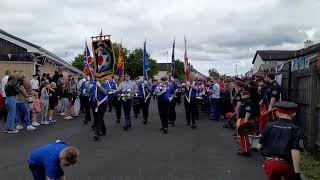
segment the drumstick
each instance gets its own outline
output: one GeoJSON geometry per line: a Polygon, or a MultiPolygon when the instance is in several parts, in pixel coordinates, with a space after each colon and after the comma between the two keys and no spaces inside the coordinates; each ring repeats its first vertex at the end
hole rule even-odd
{"type": "Polygon", "coordinates": [[[266,111],[261,114],[261,115],[265,115],[275,110],[277,108],[274,108],[269,111],[266,111]]]}

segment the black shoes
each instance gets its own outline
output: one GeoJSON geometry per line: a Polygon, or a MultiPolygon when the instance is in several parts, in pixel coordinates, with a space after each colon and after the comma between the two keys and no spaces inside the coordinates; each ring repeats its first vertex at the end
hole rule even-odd
{"type": "Polygon", "coordinates": [[[196,129],[197,127],[198,126],[194,124],[190,127],[193,129],[196,129]]]}
{"type": "Polygon", "coordinates": [[[98,141],[99,139],[99,135],[94,135],[93,139],[95,140],[93,141],[98,141]]]}
{"type": "Polygon", "coordinates": [[[243,152],[240,150],[238,150],[237,155],[246,156],[250,156],[252,154],[249,152],[243,152]]]}
{"type": "Polygon", "coordinates": [[[120,122],[119,118],[117,121],[116,119],[116,123],[119,124],[120,122]]]}
{"type": "Polygon", "coordinates": [[[166,128],[160,128],[160,132],[161,130],[164,134],[168,134],[168,129],[166,128]]]}
{"type": "Polygon", "coordinates": [[[127,125],[123,127],[123,130],[126,131],[132,127],[132,125],[127,125]]]}
{"type": "Polygon", "coordinates": [[[143,122],[144,125],[147,125],[148,123],[147,119],[146,121],[145,119],[143,122]]]}

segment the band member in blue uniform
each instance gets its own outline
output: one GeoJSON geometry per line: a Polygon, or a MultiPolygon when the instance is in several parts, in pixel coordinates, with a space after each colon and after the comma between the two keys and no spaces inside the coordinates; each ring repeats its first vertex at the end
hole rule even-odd
{"type": "Polygon", "coordinates": [[[131,81],[130,79],[130,75],[127,71],[125,74],[125,81],[121,82],[119,88],[119,98],[121,98],[125,115],[125,126],[122,128],[126,131],[130,128],[132,127],[131,118],[131,114],[130,114],[132,107],[132,99],[133,93],[134,93],[138,92],[138,88],[135,82],[131,81]]]}
{"type": "Polygon", "coordinates": [[[109,90],[108,100],[108,104],[109,108],[108,111],[111,112],[112,112],[112,106],[115,106],[116,104],[116,95],[115,95],[118,84],[117,86],[117,75],[113,75],[115,76],[111,76],[113,77],[111,78],[106,82],[110,91],[109,90]]]}
{"type": "Polygon", "coordinates": [[[63,171],[62,166],[65,167],[76,164],[79,156],[79,151],[74,147],[69,147],[64,141],[57,140],[56,142],[41,147],[33,151],[28,159],[29,168],[33,174],[34,180],[65,180],[66,178],[63,171]]]}
{"type": "Polygon", "coordinates": [[[106,135],[106,129],[103,117],[107,109],[108,101],[108,84],[104,82],[105,83],[100,84],[100,82],[95,79],[90,85],[90,93],[91,105],[94,118],[94,128],[95,132],[94,136],[94,140],[98,140],[100,136],[102,136],[106,135]]]}
{"type": "Polygon", "coordinates": [[[199,92],[198,92],[200,84],[198,81],[193,81],[194,76],[190,76],[190,81],[188,81],[186,82],[185,99],[185,103],[186,119],[187,123],[186,126],[190,126],[192,120],[192,123],[191,128],[193,129],[197,128],[196,124],[196,120],[200,119],[199,118],[199,115],[198,108],[196,104],[197,99],[196,98],[199,92]]]}
{"type": "Polygon", "coordinates": [[[176,116],[176,110],[175,110],[178,99],[176,95],[177,91],[178,93],[179,86],[179,82],[175,79],[172,77],[171,78],[169,81],[169,85],[174,89],[174,94],[172,96],[172,100],[170,101],[169,110],[169,125],[170,123],[173,128],[175,126],[176,116]]]}
{"type": "Polygon", "coordinates": [[[140,100],[140,106],[142,111],[143,117],[143,123],[144,125],[148,124],[149,108],[149,106],[152,94],[152,83],[147,81],[148,80],[144,80],[144,81],[139,83],[138,88],[139,86],[139,96],[141,97],[140,100]]]}
{"type": "Polygon", "coordinates": [[[169,133],[168,132],[168,127],[169,113],[170,101],[172,100],[172,96],[174,93],[174,89],[168,84],[167,77],[163,77],[161,78],[161,82],[159,85],[155,90],[155,94],[158,96],[158,109],[161,121],[162,127],[160,130],[165,134],[169,133]]]}
{"type": "Polygon", "coordinates": [[[87,76],[86,81],[82,82],[82,84],[80,86],[81,93],[83,105],[85,112],[85,118],[84,123],[87,124],[89,120],[90,121],[91,121],[91,117],[90,110],[91,109],[90,102],[90,85],[91,77],[89,76],[87,76]]]}

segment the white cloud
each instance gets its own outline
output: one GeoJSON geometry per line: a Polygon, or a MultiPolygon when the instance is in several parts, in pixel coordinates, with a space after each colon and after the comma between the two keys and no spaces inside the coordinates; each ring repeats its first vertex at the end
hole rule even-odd
{"type": "Polygon", "coordinates": [[[186,35],[188,42],[188,53],[191,64],[205,75],[210,68],[216,68],[220,73],[233,75],[235,71],[235,64],[238,64],[238,73],[244,73],[251,68],[251,61],[257,49],[294,49],[303,47],[303,42],[310,38],[316,42],[320,41],[320,23],[317,18],[317,14],[320,4],[317,0],[261,0],[257,1],[247,0],[226,0],[222,1],[214,0],[177,0],[173,1],[167,0],[158,1],[152,0],[122,0],[118,1],[104,0],[96,0],[92,1],[76,0],[55,1],[47,0],[30,0],[24,3],[17,0],[0,0],[0,23],[3,30],[50,50],[63,58],[65,57],[65,52],[68,52],[68,60],[82,51],[85,37],[89,41],[91,36],[97,35],[102,27],[104,33],[112,33],[112,41],[119,41],[122,37],[124,45],[130,49],[142,46],[143,40],[147,38],[148,50],[152,56],[162,62],[166,62],[166,56],[160,55],[168,50],[170,59],[173,37],[176,36],[176,57],[182,59],[184,51],[183,36],[186,35]]]}

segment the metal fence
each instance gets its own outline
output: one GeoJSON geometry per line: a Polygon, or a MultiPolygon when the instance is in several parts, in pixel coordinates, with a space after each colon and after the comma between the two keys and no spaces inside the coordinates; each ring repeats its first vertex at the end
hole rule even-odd
{"type": "Polygon", "coordinates": [[[320,78],[320,69],[317,58],[319,57],[315,54],[313,54],[297,59],[293,59],[287,63],[283,65],[282,69],[279,71],[282,76],[282,100],[287,100],[295,102],[299,105],[296,118],[296,124],[302,128],[304,132],[306,145],[309,148],[318,148],[319,151],[320,143],[320,78]]]}

